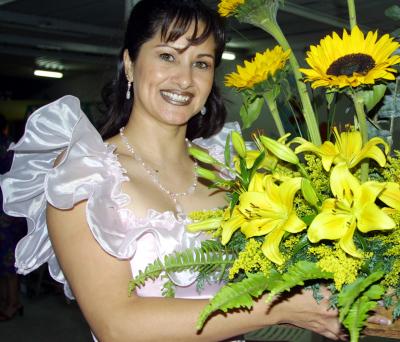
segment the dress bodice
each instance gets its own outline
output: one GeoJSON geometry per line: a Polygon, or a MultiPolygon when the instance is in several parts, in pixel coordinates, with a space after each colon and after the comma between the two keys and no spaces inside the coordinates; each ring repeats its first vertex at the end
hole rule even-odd
{"type": "MultiPolygon", "coordinates": [[[[106,252],[119,259],[126,259],[130,261],[133,275],[144,269],[147,264],[170,253],[199,245],[203,238],[200,233],[194,234],[185,231],[185,225],[190,221],[184,214],[176,216],[171,211],[159,212],[150,209],[145,217],[136,217],[127,205],[132,199],[120,190],[122,182],[129,181],[115,154],[115,147],[104,142],[100,135],[81,110],[79,100],[72,96],[66,96],[37,110],[27,121],[25,133],[18,143],[9,147],[15,152],[11,170],[0,178],[4,199],[3,208],[9,215],[27,217],[28,233],[18,244],[16,250],[16,266],[19,273],[27,274],[47,261],[51,276],[56,280],[63,283],[66,295],[72,299],[73,296],[55,256],[48,234],[45,214],[47,202],[59,209],[69,209],[81,201],[86,201],[86,216],[88,225],[95,239],[106,252]],[[57,166],[53,166],[56,158],[64,151],[57,166]]],[[[185,273],[169,274],[170,279],[177,285],[176,292],[177,297],[205,298],[216,290],[212,286],[201,295],[197,294],[194,288],[195,274],[185,273]]],[[[194,143],[208,149],[216,159],[223,160],[225,140],[230,131],[239,129],[237,123],[228,123],[218,134],[207,139],[196,139],[194,143]]],[[[161,296],[162,279],[158,279],[137,290],[138,294],[144,296],[161,296]]]]}

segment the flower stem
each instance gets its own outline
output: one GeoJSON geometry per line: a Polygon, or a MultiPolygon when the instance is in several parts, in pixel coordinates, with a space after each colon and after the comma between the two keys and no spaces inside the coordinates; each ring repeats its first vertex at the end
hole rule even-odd
{"type": "MultiPolygon", "coordinates": [[[[289,60],[293,71],[300,98],[302,103],[303,109],[303,113],[307,126],[310,139],[315,145],[321,145],[321,138],[317,121],[306,86],[301,80],[302,76],[299,70],[299,64],[293,52],[289,56],[289,60]]],[[[289,44],[286,38],[278,25],[266,25],[265,30],[271,34],[282,47],[285,51],[291,49],[289,44]]]]}
{"type": "MultiPolygon", "coordinates": [[[[352,94],[352,97],[356,112],[359,125],[359,129],[361,134],[362,140],[363,147],[368,141],[368,130],[365,111],[364,108],[364,100],[359,93],[356,92],[352,94]]],[[[368,180],[369,164],[368,160],[364,160],[361,164],[361,182],[364,182],[368,180]]]]}
{"type": "Polygon", "coordinates": [[[263,97],[265,101],[269,108],[275,123],[280,137],[284,135],[285,133],[284,126],[283,126],[277,106],[276,100],[273,95],[271,91],[263,95],[263,97]]]}
{"type": "Polygon", "coordinates": [[[356,11],[355,4],[354,0],[347,0],[348,6],[349,17],[350,23],[350,28],[353,29],[357,24],[356,15],[356,11]]]}

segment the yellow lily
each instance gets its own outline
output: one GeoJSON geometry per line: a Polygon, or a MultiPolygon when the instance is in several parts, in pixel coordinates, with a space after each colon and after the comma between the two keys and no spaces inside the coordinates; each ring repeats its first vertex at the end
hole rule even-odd
{"type": "Polygon", "coordinates": [[[244,221],[241,226],[241,231],[245,234],[247,238],[255,236],[266,236],[262,246],[262,250],[266,257],[277,264],[283,264],[284,259],[280,252],[279,247],[282,238],[285,232],[296,233],[306,229],[306,224],[298,217],[293,209],[293,201],[295,194],[301,187],[301,178],[299,177],[289,179],[279,185],[275,184],[272,175],[264,175],[262,179],[260,174],[255,174],[249,187],[250,191],[240,194],[238,209],[241,214],[244,221]]]}
{"type": "Polygon", "coordinates": [[[224,245],[228,243],[231,238],[231,237],[235,231],[239,229],[245,222],[245,218],[240,211],[239,212],[238,206],[235,206],[232,212],[232,215],[228,214],[230,213],[230,208],[227,208],[225,212],[224,219],[221,224],[222,231],[221,236],[221,243],[224,245]]]}
{"type": "Polygon", "coordinates": [[[380,191],[378,198],[384,203],[390,207],[398,211],[400,211],[400,186],[398,183],[392,182],[387,182],[385,183],[376,183],[379,185],[377,185],[380,191]],[[382,190],[381,184],[384,184],[384,188],[382,190]]]}
{"type": "Polygon", "coordinates": [[[353,238],[354,233],[357,228],[364,233],[375,230],[389,230],[396,227],[395,222],[381,209],[375,204],[375,200],[384,190],[386,184],[371,181],[360,184],[356,177],[353,176],[345,164],[338,164],[332,171],[330,181],[331,190],[335,197],[324,201],[321,213],[315,217],[308,230],[308,236],[310,241],[314,243],[324,239],[333,240],[339,240],[340,247],[347,253],[355,257],[362,257],[362,254],[357,249],[354,243],[353,238]]]}
{"type": "Polygon", "coordinates": [[[386,162],[386,156],[389,152],[389,145],[382,139],[378,137],[371,138],[363,147],[361,135],[360,131],[343,132],[339,134],[336,126],[334,129],[335,143],[328,141],[326,141],[319,147],[300,137],[293,139],[292,142],[301,144],[295,149],[295,153],[299,153],[308,151],[313,152],[318,155],[321,159],[323,166],[326,171],[330,170],[332,164],[338,164],[345,163],[349,169],[353,168],[355,166],[361,161],[366,158],[374,159],[380,166],[384,166],[386,162]],[[383,145],[385,153],[376,145],[383,145]]]}

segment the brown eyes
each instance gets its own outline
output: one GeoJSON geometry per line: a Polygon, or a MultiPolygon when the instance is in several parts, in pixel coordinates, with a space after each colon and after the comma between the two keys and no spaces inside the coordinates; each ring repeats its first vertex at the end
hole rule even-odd
{"type": "MultiPolygon", "coordinates": [[[[193,67],[197,68],[201,70],[206,70],[210,68],[211,67],[210,63],[208,63],[204,61],[196,61],[192,63],[193,67]]],[[[175,57],[171,54],[169,53],[161,53],[160,55],[159,53],[159,58],[163,61],[167,62],[172,63],[176,61],[175,57]]]]}

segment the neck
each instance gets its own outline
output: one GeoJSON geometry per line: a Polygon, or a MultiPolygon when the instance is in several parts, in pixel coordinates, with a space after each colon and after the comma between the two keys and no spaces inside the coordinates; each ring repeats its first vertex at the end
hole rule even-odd
{"type": "Polygon", "coordinates": [[[163,165],[171,163],[180,163],[188,159],[187,146],[185,139],[186,131],[186,125],[178,126],[170,126],[152,122],[150,123],[145,120],[130,120],[124,130],[124,134],[130,143],[141,156],[143,159],[148,160],[157,165],[163,165]]]}

